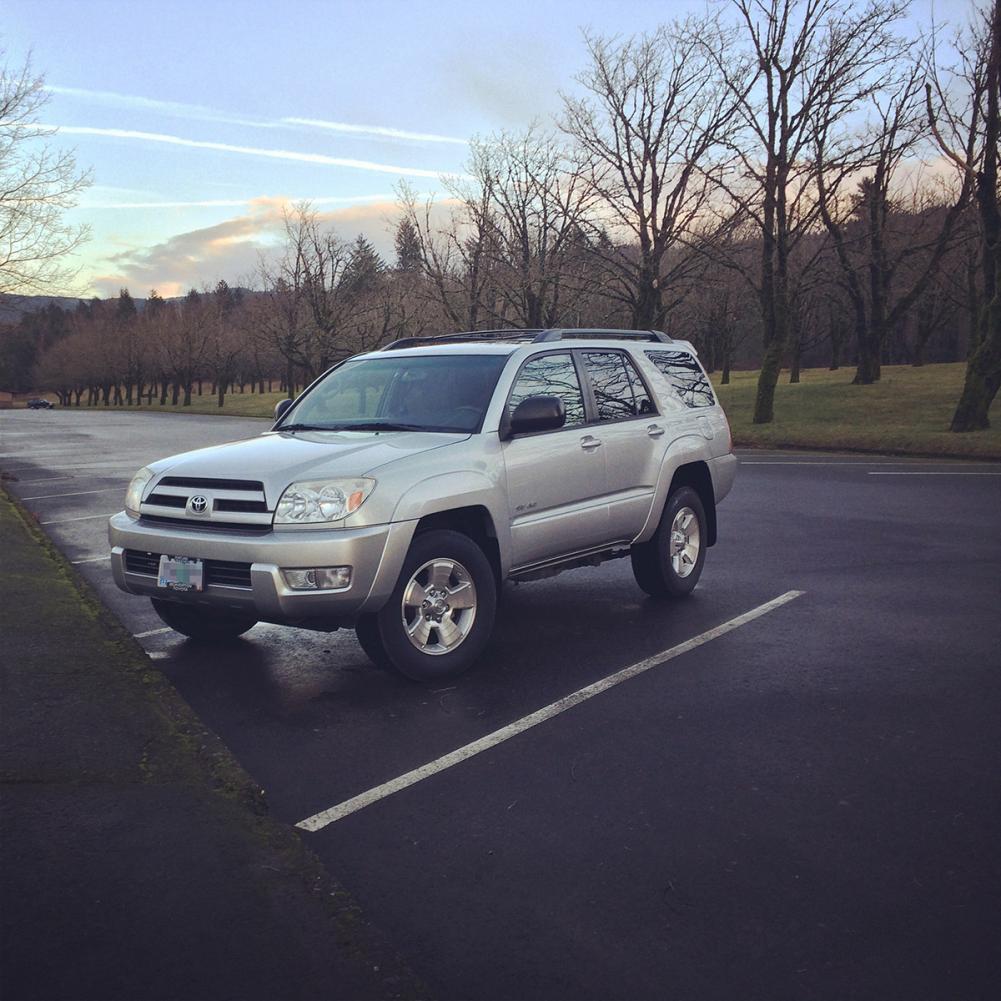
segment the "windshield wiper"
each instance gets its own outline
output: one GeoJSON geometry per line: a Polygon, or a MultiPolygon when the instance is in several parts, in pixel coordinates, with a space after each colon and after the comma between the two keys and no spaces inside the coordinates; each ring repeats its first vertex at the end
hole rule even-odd
{"type": "Polygon", "coordinates": [[[323,426],[304,423],[292,423],[294,424],[284,425],[276,429],[279,432],[315,431],[335,430],[328,426],[323,426]]]}
{"type": "Polygon", "coordinates": [[[387,422],[363,422],[339,425],[335,426],[337,430],[378,431],[425,431],[430,429],[423,426],[405,423],[387,422]]]}

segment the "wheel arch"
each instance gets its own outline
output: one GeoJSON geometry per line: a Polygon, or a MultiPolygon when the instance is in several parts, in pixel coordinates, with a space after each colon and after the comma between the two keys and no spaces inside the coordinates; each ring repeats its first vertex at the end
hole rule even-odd
{"type": "Polygon", "coordinates": [[[445,509],[428,514],[420,518],[415,529],[414,536],[433,530],[442,529],[460,532],[475,541],[484,552],[493,570],[498,589],[503,579],[503,569],[500,545],[493,517],[487,507],[481,504],[472,504],[464,506],[445,509]]]}
{"type": "Polygon", "coordinates": [[[717,540],[717,518],[714,488],[707,462],[700,460],[680,465],[674,472],[664,504],[679,487],[688,486],[696,491],[702,502],[707,524],[707,547],[713,546],[717,540]]]}

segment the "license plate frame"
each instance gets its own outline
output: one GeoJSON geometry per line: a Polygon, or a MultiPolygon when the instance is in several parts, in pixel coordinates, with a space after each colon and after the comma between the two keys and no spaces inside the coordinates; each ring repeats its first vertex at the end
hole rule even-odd
{"type": "Polygon", "coordinates": [[[156,585],[160,588],[185,592],[200,592],[204,590],[204,563],[201,559],[163,554],[160,558],[156,585]]]}

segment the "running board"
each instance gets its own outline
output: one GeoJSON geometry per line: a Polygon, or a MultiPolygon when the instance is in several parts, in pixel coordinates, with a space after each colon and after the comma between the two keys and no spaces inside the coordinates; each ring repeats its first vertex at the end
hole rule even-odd
{"type": "Polygon", "coordinates": [[[508,579],[515,582],[522,582],[538,580],[554,576],[567,570],[584,567],[597,566],[609,560],[624,558],[630,555],[631,542],[618,542],[609,546],[556,558],[513,570],[508,574],[508,579]]]}

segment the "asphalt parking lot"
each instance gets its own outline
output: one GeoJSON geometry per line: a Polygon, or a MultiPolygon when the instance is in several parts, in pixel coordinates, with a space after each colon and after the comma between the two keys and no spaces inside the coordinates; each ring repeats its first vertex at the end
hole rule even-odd
{"type": "Polygon", "coordinates": [[[627,560],[505,589],[492,646],[473,673],[426,688],[370,666],[350,631],[322,634],[262,625],[228,647],[204,649],[165,629],[145,600],[117,592],[108,572],[105,524],[136,468],[163,455],[259,433],[268,422],[225,418],[57,410],[0,413],[0,461],[5,481],[196,710],[265,789],[273,813],[293,825],[320,816],[303,836],[440,998],[764,998],[994,998],[1001,984],[1001,592],[1001,465],[785,453],[744,453],[736,487],[719,511],[720,535],[693,599],[671,607],[650,600],[634,585],[627,560]],[[641,662],[647,669],[568,707],[562,700],[641,662]],[[503,742],[492,736],[548,707],[558,708],[503,742]],[[397,780],[445,756],[434,772],[405,785],[397,780]]]}

